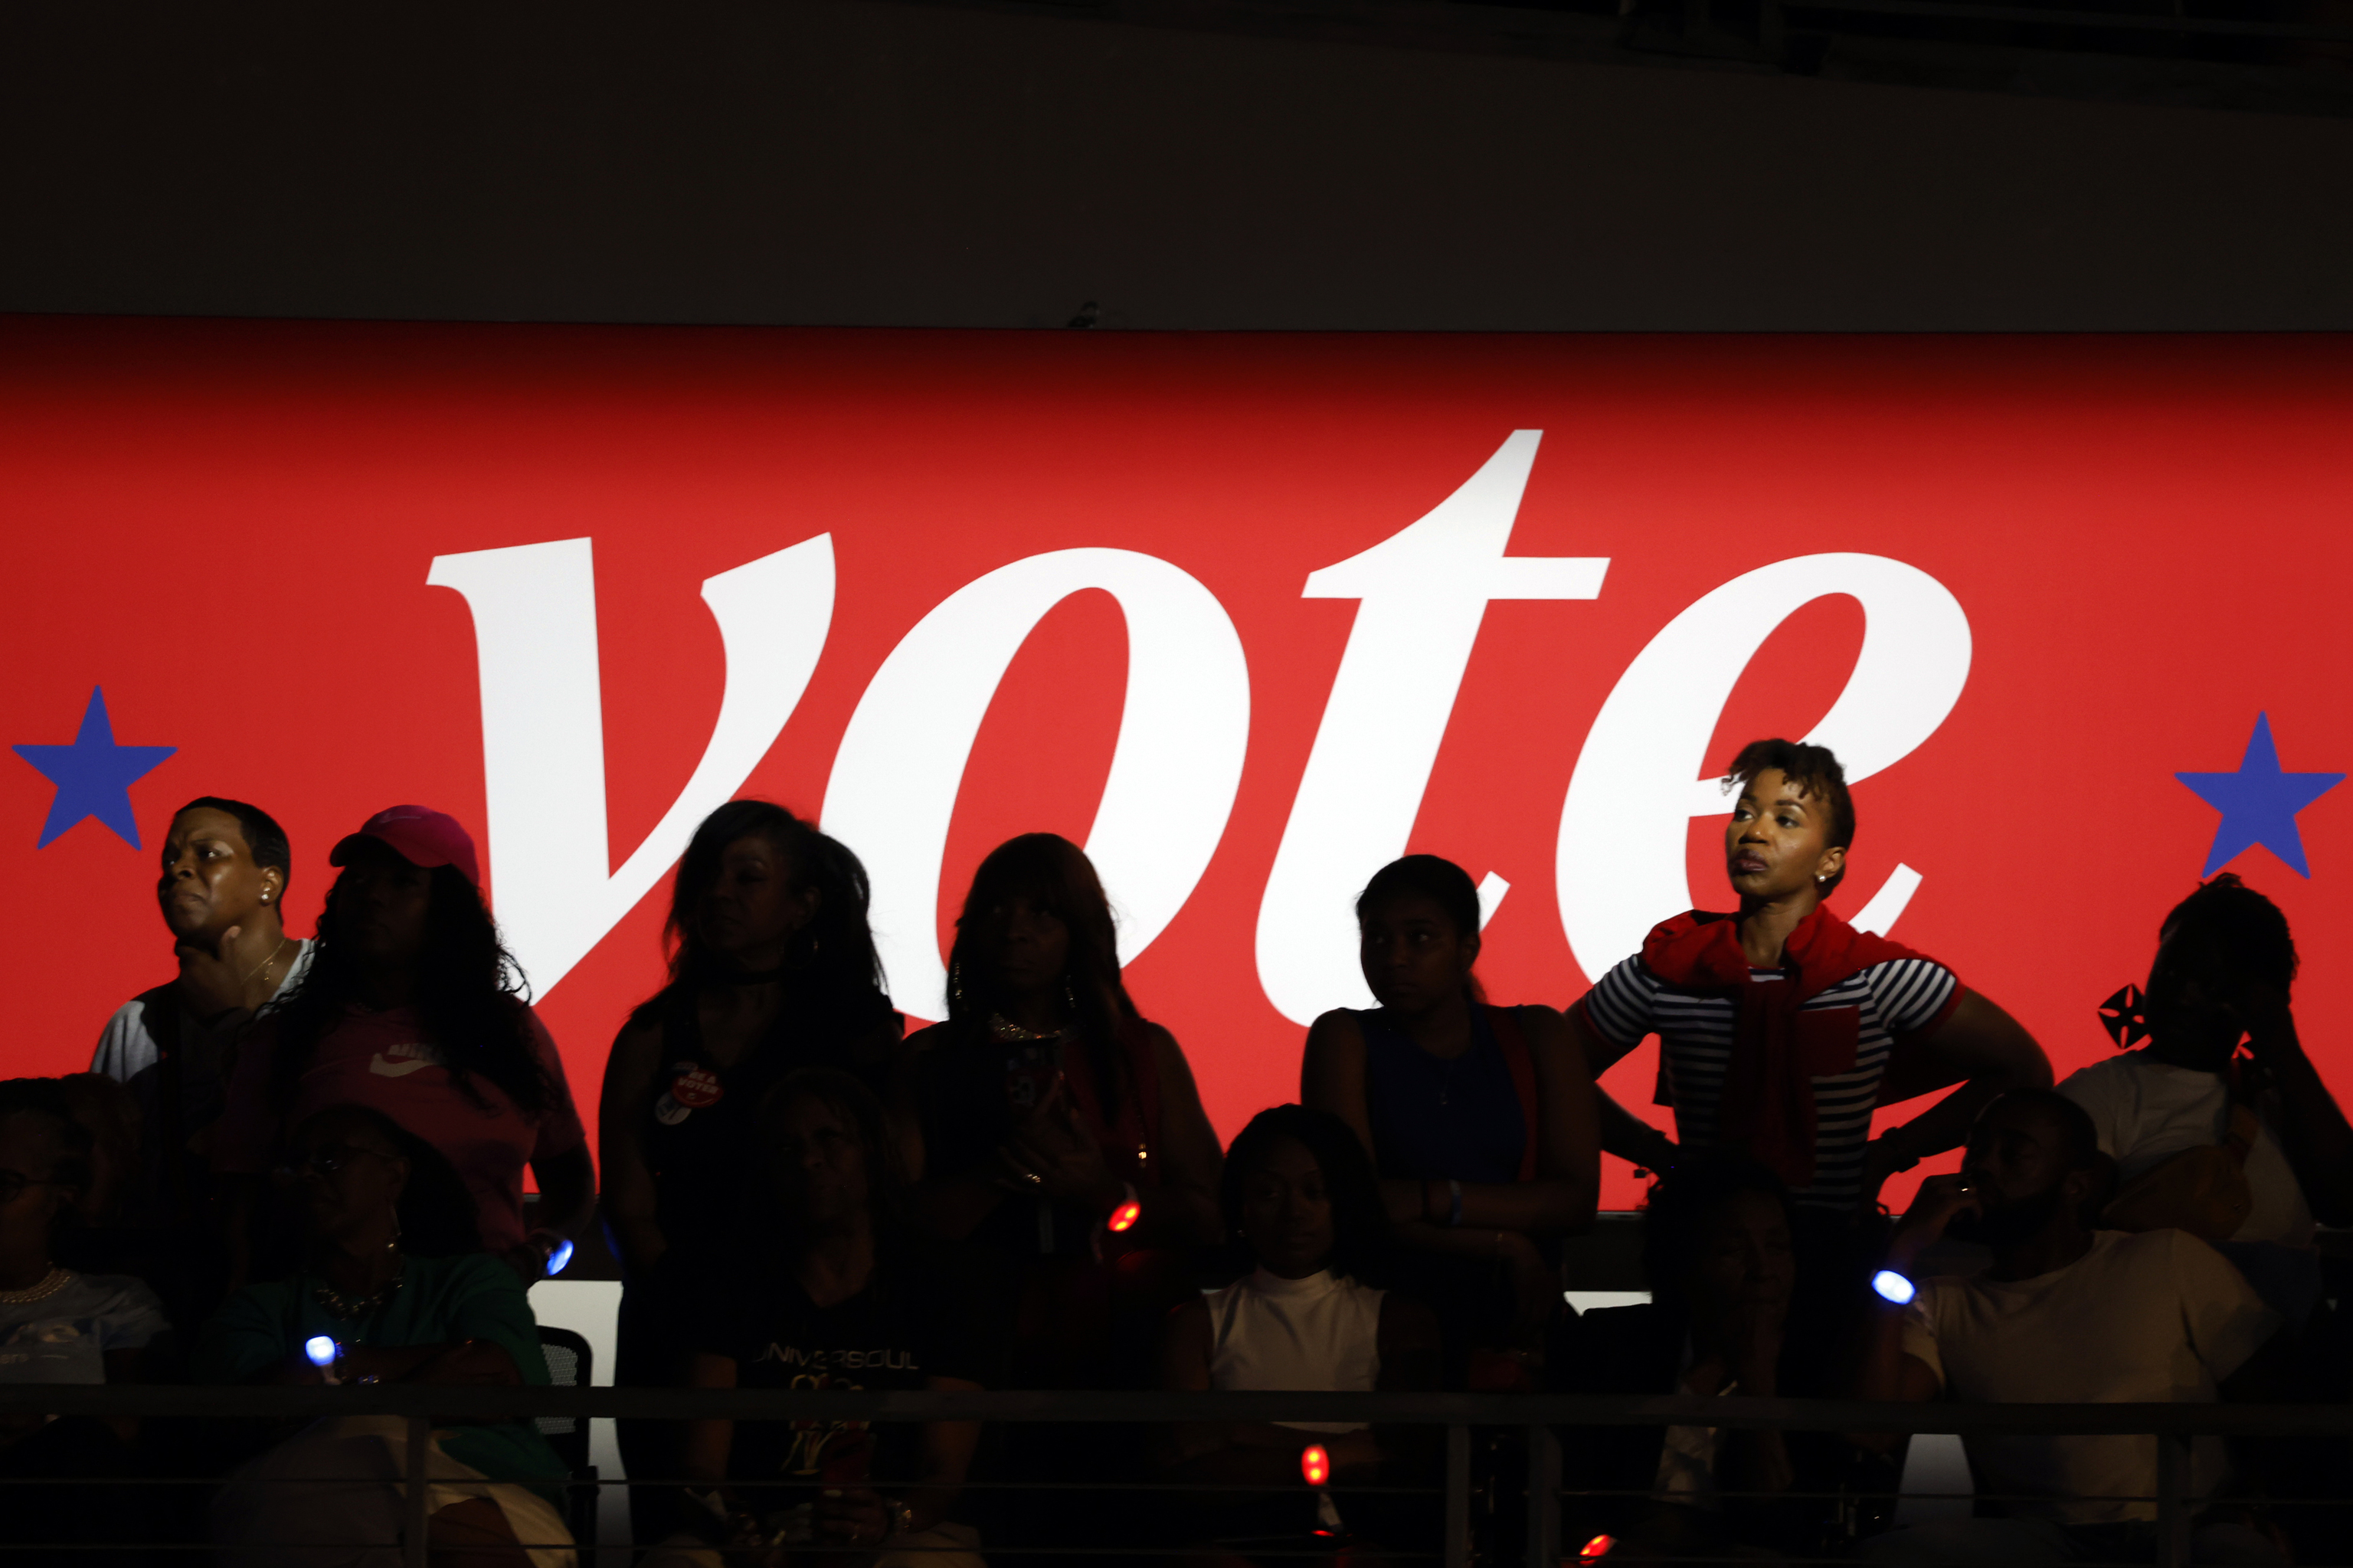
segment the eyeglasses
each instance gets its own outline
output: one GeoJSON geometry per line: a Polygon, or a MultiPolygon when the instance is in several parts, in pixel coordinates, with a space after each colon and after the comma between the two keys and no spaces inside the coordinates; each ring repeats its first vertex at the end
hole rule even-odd
{"type": "Polygon", "coordinates": [[[12,1202],[29,1187],[56,1185],[60,1184],[49,1181],[32,1178],[16,1171],[0,1168],[0,1204],[12,1202]]]}
{"type": "Polygon", "coordinates": [[[334,1143],[305,1155],[298,1153],[290,1157],[281,1168],[285,1173],[294,1176],[314,1173],[324,1176],[332,1176],[346,1169],[353,1158],[363,1156],[383,1160],[394,1158],[378,1150],[334,1143]]]}

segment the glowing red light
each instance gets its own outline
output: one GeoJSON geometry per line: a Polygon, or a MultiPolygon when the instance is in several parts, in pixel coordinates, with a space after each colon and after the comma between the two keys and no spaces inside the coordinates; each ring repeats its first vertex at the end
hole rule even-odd
{"type": "Polygon", "coordinates": [[[1301,1470],[1306,1484],[1320,1487],[1326,1483],[1330,1475],[1330,1460],[1326,1449],[1319,1445],[1307,1446],[1301,1454],[1301,1470]]]}
{"type": "Polygon", "coordinates": [[[1595,1563],[1607,1557],[1616,1548],[1617,1542],[1614,1536],[1606,1533],[1595,1535],[1585,1543],[1578,1553],[1578,1561],[1582,1563],[1595,1563]]]}
{"type": "Polygon", "coordinates": [[[1131,1229],[1139,1222],[1141,1211],[1140,1202],[1130,1202],[1124,1203],[1113,1213],[1107,1223],[1107,1228],[1113,1233],[1122,1233],[1131,1229]]]}

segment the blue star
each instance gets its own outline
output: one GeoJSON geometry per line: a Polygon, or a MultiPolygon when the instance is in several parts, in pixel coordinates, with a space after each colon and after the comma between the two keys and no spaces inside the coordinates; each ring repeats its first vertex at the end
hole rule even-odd
{"type": "Polygon", "coordinates": [[[2260,714],[2239,769],[2232,773],[2177,772],[2177,779],[2223,814],[2201,876],[2210,875],[2247,849],[2261,843],[2303,877],[2310,874],[2295,816],[2344,779],[2345,773],[2288,773],[2282,770],[2266,714],[2260,714]]]}
{"type": "Polygon", "coordinates": [[[174,753],[176,747],[116,745],[100,688],[94,688],[75,740],[71,746],[18,745],[11,748],[58,787],[36,848],[45,847],[87,817],[94,817],[136,850],[141,845],[127,789],[174,753]]]}

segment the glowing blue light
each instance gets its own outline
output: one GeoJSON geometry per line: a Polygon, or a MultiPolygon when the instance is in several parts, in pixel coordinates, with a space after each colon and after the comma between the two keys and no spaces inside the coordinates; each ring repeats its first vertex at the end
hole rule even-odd
{"type": "Polygon", "coordinates": [[[339,1346],[331,1337],[322,1335],[311,1337],[305,1340],[303,1347],[305,1357],[316,1367],[323,1369],[332,1365],[339,1354],[339,1346]]]}
{"type": "Polygon", "coordinates": [[[575,1253],[575,1245],[570,1239],[560,1240],[547,1257],[545,1270],[547,1276],[552,1277],[561,1274],[572,1260],[575,1253]]]}
{"type": "Polygon", "coordinates": [[[1873,1290],[1885,1300],[1897,1305],[1907,1305],[1915,1299],[1916,1288],[1913,1281],[1894,1270],[1883,1269],[1874,1274],[1871,1281],[1873,1290]]]}

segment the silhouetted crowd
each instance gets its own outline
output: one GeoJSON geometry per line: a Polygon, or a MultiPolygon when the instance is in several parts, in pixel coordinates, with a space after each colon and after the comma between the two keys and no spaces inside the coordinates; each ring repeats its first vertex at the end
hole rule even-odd
{"type": "MultiPolygon", "coordinates": [[[[597,1219],[623,1273],[615,1376],[623,1385],[823,1390],[1470,1391],[2000,1403],[2343,1401],[2348,1357],[2316,1225],[2353,1224],[2353,1133],[2297,1038],[2293,939],[2278,908],[2227,874],[2199,885],[2163,919],[2146,988],[2119,991],[2103,1014],[2122,1052],[2058,1084],[2029,1033],[1944,965],[1831,912],[1856,823],[1840,764],[1823,748],[1770,739],[1733,763],[1724,857],[1736,908],[1669,919],[1567,1008],[1491,1002],[1479,981],[1480,893],[1455,863],[1417,853],[1382,867],[1355,902],[1371,1009],[1329,1012],[1306,1034],[1298,1102],[1261,1111],[1221,1150],[1182,1047],[1123,982],[1112,908],[1084,853],[1051,833],[1015,837],[982,862],[955,922],[944,1022],[910,1033],[887,991],[853,852],[776,804],[733,800],[702,823],[674,873],[664,983],[621,1024],[596,1102],[600,1173],[571,1086],[485,903],[474,842],[452,817],[417,805],[385,810],[332,849],[337,877],[308,939],[284,929],[288,838],[261,809],[208,796],[173,818],[156,890],[177,972],[113,1014],[88,1074],[0,1082],[0,1383],[537,1386],[551,1378],[529,1295],[597,1219]],[[1593,1226],[1603,1153],[1655,1178],[1640,1225],[1648,1303],[1577,1312],[1564,1300],[1563,1243],[1593,1226]],[[1653,1035],[1673,1138],[1595,1088],[1596,1076],[1653,1035]],[[1899,1220],[1877,1202],[1888,1178],[1958,1147],[1960,1172],[1928,1178],[1899,1220]]],[[[1205,1564],[1442,1552],[1442,1428],[1195,1421],[1168,1425],[622,1421],[634,1536],[648,1568],[934,1568],[1181,1548],[1205,1564]]],[[[87,1564],[126,1540],[286,1568],[397,1563],[410,1486],[424,1484],[436,1564],[552,1568],[575,1562],[571,1473],[533,1420],[438,1423],[419,1476],[403,1418],[332,1414],[292,1428],[232,1419],[23,1417],[1,1429],[0,1538],[87,1564]]],[[[2160,1444],[2152,1436],[1969,1436],[1974,1515],[1889,1529],[1905,1438],[1697,1425],[1561,1429],[1566,1540],[1588,1560],[1840,1557],[1903,1564],[2155,1561],[2160,1444]]],[[[2185,1460],[2195,1562],[2346,1562],[2347,1448],[2336,1439],[2198,1439],[2185,1460]]],[[[1492,1506],[1524,1433],[1483,1431],[1476,1461],[1492,1506]]],[[[1479,1552],[1514,1558],[1507,1509],[1487,1508],[1479,1552]]]]}

